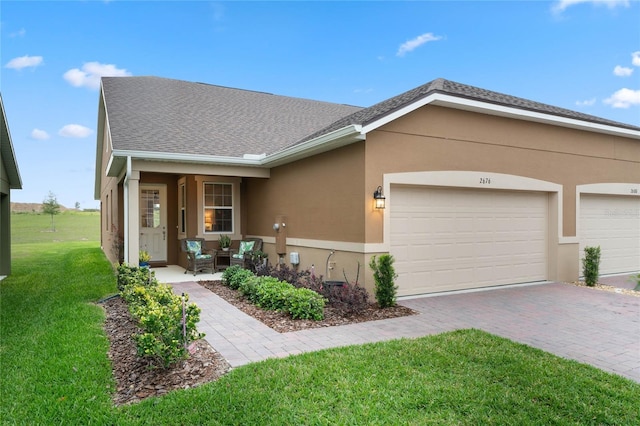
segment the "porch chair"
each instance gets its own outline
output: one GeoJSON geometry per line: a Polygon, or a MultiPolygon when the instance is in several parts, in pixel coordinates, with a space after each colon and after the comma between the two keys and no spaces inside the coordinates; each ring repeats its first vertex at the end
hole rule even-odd
{"type": "Polygon", "coordinates": [[[186,274],[188,270],[193,272],[194,277],[197,272],[206,269],[210,269],[211,273],[215,273],[215,265],[216,251],[212,249],[207,249],[205,246],[205,242],[204,238],[186,238],[181,240],[181,245],[182,251],[186,253],[188,262],[188,267],[184,273],[186,274]]]}
{"type": "Polygon", "coordinates": [[[262,250],[263,242],[261,238],[246,238],[240,242],[239,249],[237,250],[230,250],[230,265],[238,265],[246,269],[251,269],[252,263],[252,256],[253,252],[262,250]]]}

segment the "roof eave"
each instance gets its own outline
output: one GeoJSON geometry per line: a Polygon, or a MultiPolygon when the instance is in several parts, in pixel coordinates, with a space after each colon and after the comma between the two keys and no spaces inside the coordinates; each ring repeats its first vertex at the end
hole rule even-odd
{"type": "Polygon", "coordinates": [[[485,114],[517,119],[528,121],[548,124],[587,131],[637,139],[640,139],[640,131],[577,119],[518,108],[441,93],[433,93],[392,112],[365,125],[362,129],[363,133],[367,133],[384,125],[421,107],[429,104],[485,114]]]}
{"type": "Polygon", "coordinates": [[[3,103],[1,95],[0,96],[0,112],[2,120],[2,143],[0,143],[2,153],[2,157],[1,157],[5,164],[5,171],[7,175],[9,185],[9,189],[22,189],[22,182],[18,166],[12,141],[3,103]]]}
{"type": "Polygon", "coordinates": [[[289,147],[268,156],[263,161],[263,165],[269,167],[274,167],[285,164],[345,146],[358,141],[364,140],[367,137],[363,134],[362,127],[357,124],[352,124],[323,135],[289,147]]]}

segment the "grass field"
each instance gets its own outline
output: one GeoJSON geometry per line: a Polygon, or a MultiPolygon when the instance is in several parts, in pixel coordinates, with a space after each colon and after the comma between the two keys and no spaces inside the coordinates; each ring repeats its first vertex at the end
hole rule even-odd
{"type": "Polygon", "coordinates": [[[83,241],[100,242],[100,212],[87,212],[68,210],[54,216],[55,231],[52,230],[51,216],[38,213],[13,213],[11,216],[11,228],[12,246],[28,243],[83,241]]]}
{"type": "Polygon", "coordinates": [[[79,225],[66,230],[68,241],[49,241],[46,233],[32,232],[26,224],[16,224],[25,234],[21,243],[14,243],[13,273],[0,283],[0,424],[191,425],[413,425],[436,424],[468,425],[489,424],[546,425],[640,425],[640,384],[573,361],[476,330],[463,330],[429,337],[340,348],[251,364],[235,369],[217,382],[151,399],[129,406],[113,407],[110,396],[115,386],[107,353],[108,341],[103,330],[104,312],[95,301],[116,291],[115,277],[95,238],[81,241],[92,226],[79,223],[88,218],[68,216],[79,225]]]}

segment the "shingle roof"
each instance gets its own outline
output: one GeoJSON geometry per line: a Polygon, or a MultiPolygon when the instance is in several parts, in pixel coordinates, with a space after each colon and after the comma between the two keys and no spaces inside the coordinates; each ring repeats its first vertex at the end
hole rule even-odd
{"type": "Polygon", "coordinates": [[[640,131],[640,127],[614,121],[558,107],[479,88],[443,79],[437,79],[423,85],[386,100],[367,108],[360,110],[338,120],[329,126],[309,135],[298,143],[318,137],[344,127],[355,124],[364,126],[380,119],[400,109],[432,94],[438,93],[473,100],[535,112],[584,121],[587,122],[640,131]]]}
{"type": "Polygon", "coordinates": [[[360,109],[359,107],[274,95],[265,93],[156,77],[103,77],[102,81],[106,110],[114,149],[121,150],[240,157],[245,154],[270,154],[360,109]]]}
{"type": "Polygon", "coordinates": [[[365,126],[433,94],[441,94],[586,122],[639,131],[639,127],[537,102],[442,79],[435,80],[367,108],[363,108],[212,85],[155,77],[103,77],[102,82],[106,109],[114,150],[159,152],[229,157],[241,157],[245,154],[271,154],[350,125],[365,126]]]}

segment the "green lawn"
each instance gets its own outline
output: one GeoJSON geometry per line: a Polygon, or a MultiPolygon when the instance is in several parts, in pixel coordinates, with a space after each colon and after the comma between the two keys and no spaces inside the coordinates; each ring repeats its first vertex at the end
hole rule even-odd
{"type": "Polygon", "coordinates": [[[95,241],[80,241],[71,236],[67,242],[27,242],[14,245],[13,275],[0,282],[0,423],[5,424],[106,424],[192,425],[207,424],[238,425],[465,424],[472,425],[483,424],[587,424],[640,425],[640,384],[617,376],[476,330],[467,330],[412,340],[404,340],[335,349],[253,364],[236,369],[217,382],[184,391],[178,391],[131,406],[114,407],[109,397],[114,386],[107,354],[108,343],[102,328],[104,313],[95,301],[117,291],[111,267],[95,241]]]}
{"type": "Polygon", "coordinates": [[[29,243],[52,242],[81,241],[100,241],[100,212],[87,212],[68,210],[54,216],[55,232],[52,231],[51,216],[38,213],[14,213],[11,215],[12,241],[12,245],[14,249],[18,249],[21,244],[29,243]]]}

